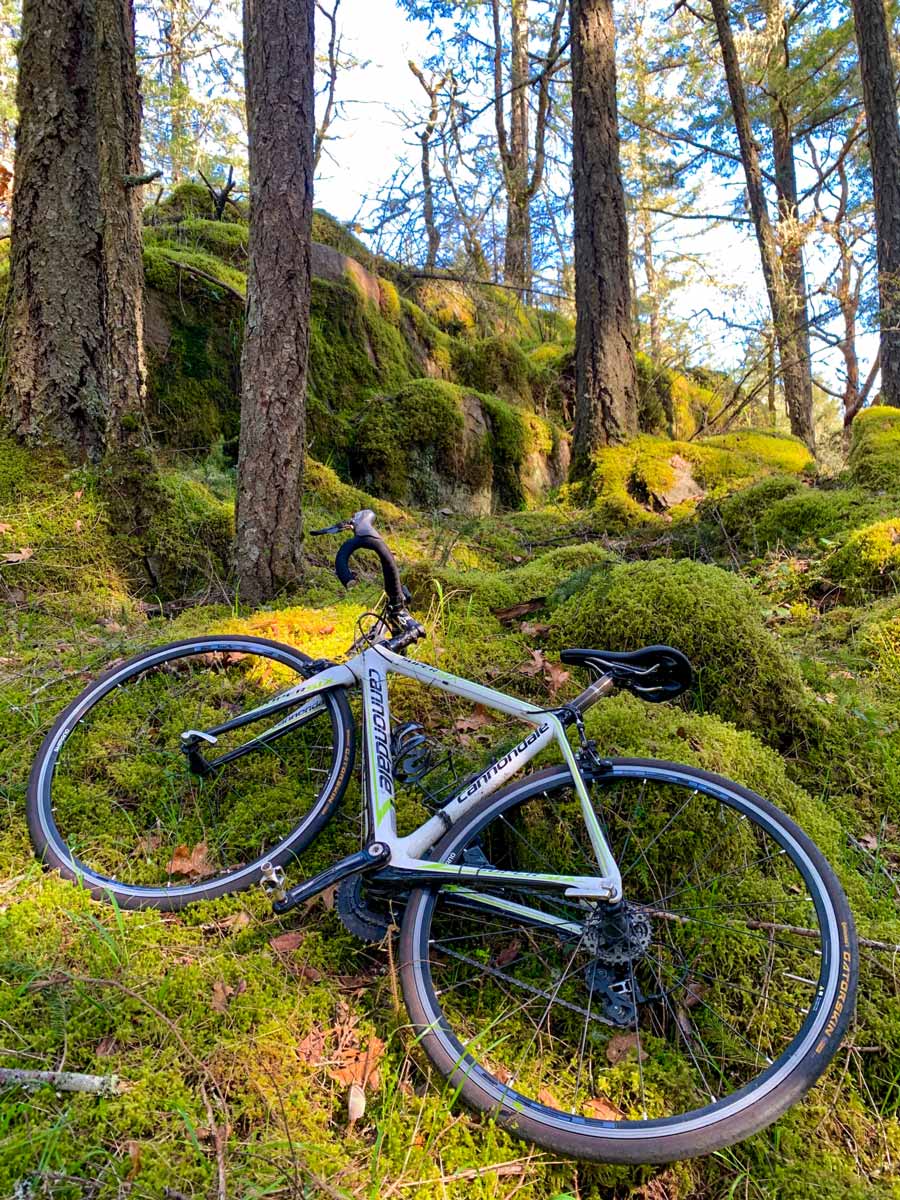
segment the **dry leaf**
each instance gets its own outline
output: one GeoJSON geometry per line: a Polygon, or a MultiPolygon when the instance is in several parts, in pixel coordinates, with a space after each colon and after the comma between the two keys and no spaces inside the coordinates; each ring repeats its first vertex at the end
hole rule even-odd
{"type": "Polygon", "coordinates": [[[644,1061],[647,1056],[645,1051],[639,1047],[639,1039],[637,1033],[626,1033],[612,1036],[607,1046],[606,1056],[611,1065],[615,1065],[633,1050],[639,1052],[640,1061],[644,1061]]]}
{"type": "Polygon", "coordinates": [[[219,922],[219,927],[233,932],[237,932],[249,926],[251,922],[250,914],[242,910],[225,918],[219,922]]]}
{"type": "Polygon", "coordinates": [[[73,495],[72,499],[75,501],[79,501],[83,497],[84,493],[84,489],[82,488],[76,491],[73,495]]]}
{"type": "Polygon", "coordinates": [[[472,732],[492,723],[492,718],[489,712],[481,706],[477,706],[469,716],[457,719],[454,723],[454,728],[457,732],[462,733],[472,732]]]}
{"type": "Polygon", "coordinates": [[[128,1182],[133,1181],[137,1175],[140,1169],[141,1151],[140,1143],[134,1140],[128,1140],[126,1143],[126,1148],[131,1164],[129,1172],[126,1178],[128,1182]]]}
{"type": "Polygon", "coordinates": [[[111,1035],[107,1035],[100,1040],[95,1049],[95,1054],[99,1057],[109,1057],[118,1049],[115,1037],[111,1035]]]}
{"type": "Polygon", "coordinates": [[[137,849],[139,854],[149,858],[159,849],[163,841],[163,835],[158,832],[152,832],[145,835],[139,839],[137,849]]]}
{"type": "Polygon", "coordinates": [[[11,524],[5,523],[0,523],[0,534],[6,534],[12,531],[13,527],[11,524]]]}
{"type": "Polygon", "coordinates": [[[222,1013],[227,1012],[229,1001],[234,992],[233,988],[222,981],[216,981],[213,985],[213,994],[211,1004],[212,1009],[217,1012],[222,1013]]]}
{"type": "Polygon", "coordinates": [[[206,842],[200,842],[191,851],[185,844],[177,847],[167,868],[167,874],[172,875],[183,875],[199,879],[215,874],[216,869],[208,860],[207,856],[208,848],[206,842]]]}
{"type": "Polygon", "coordinates": [[[503,968],[513,962],[518,955],[521,948],[521,941],[518,939],[514,939],[501,951],[498,954],[494,960],[494,965],[499,968],[503,968]]]}
{"type": "Polygon", "coordinates": [[[297,1052],[302,1061],[311,1064],[317,1064],[321,1062],[324,1056],[325,1038],[323,1033],[319,1030],[313,1030],[297,1044],[297,1052]]]}
{"type": "Polygon", "coordinates": [[[875,851],[878,847],[878,839],[870,833],[864,833],[858,837],[859,844],[869,851],[875,851]]]}
{"type": "Polygon", "coordinates": [[[2,555],[3,561],[13,564],[25,562],[29,560],[34,554],[33,548],[27,547],[21,547],[18,552],[9,552],[2,555]]]}
{"type": "Polygon", "coordinates": [[[531,662],[520,666],[520,673],[527,676],[532,677],[543,671],[545,664],[545,660],[543,652],[539,650],[531,650],[531,662]]]}
{"type": "Polygon", "coordinates": [[[386,1047],[384,1042],[373,1034],[369,1039],[365,1052],[360,1048],[355,1036],[349,1039],[349,1043],[340,1048],[337,1057],[340,1065],[336,1065],[329,1069],[329,1074],[338,1082],[346,1085],[355,1084],[363,1088],[368,1087],[376,1088],[379,1084],[378,1064],[383,1056],[386,1047]]]}
{"type": "Polygon", "coordinates": [[[521,631],[525,636],[536,637],[545,637],[550,631],[550,625],[546,624],[529,622],[525,622],[520,627],[521,631]]]}
{"type": "Polygon", "coordinates": [[[365,1112],[366,1102],[364,1089],[359,1085],[355,1083],[351,1083],[348,1096],[348,1124],[352,1127],[356,1122],[362,1118],[365,1112]]]}
{"type": "Polygon", "coordinates": [[[560,689],[570,678],[570,672],[566,670],[557,664],[547,661],[544,668],[545,678],[548,684],[548,689],[552,698],[560,689]]]}
{"type": "Polygon", "coordinates": [[[545,1087],[540,1089],[537,1094],[537,1099],[540,1104],[553,1108],[559,1108],[559,1104],[556,1098],[550,1089],[545,1087]]]}
{"type": "Polygon", "coordinates": [[[270,947],[278,953],[289,953],[298,949],[302,943],[305,937],[305,932],[301,931],[290,931],[269,940],[270,947]]]}
{"type": "Polygon", "coordinates": [[[588,1100],[584,1106],[584,1115],[590,1118],[601,1120],[614,1121],[620,1120],[624,1115],[619,1109],[604,1098],[599,1097],[588,1100]]]}

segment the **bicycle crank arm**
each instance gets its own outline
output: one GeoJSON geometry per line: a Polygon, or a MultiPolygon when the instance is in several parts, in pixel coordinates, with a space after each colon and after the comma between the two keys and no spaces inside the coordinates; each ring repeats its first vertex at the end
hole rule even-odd
{"type": "Polygon", "coordinates": [[[283,914],[341,882],[350,876],[375,870],[390,859],[390,847],[383,843],[375,842],[333,865],[325,871],[287,891],[282,898],[276,898],[271,905],[276,914],[283,914]]]}

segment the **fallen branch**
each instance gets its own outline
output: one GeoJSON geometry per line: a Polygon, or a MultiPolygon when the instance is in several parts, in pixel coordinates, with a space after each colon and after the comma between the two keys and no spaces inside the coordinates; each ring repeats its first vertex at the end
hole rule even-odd
{"type": "Polygon", "coordinates": [[[238,300],[242,306],[246,304],[246,297],[236,288],[213,275],[195,266],[180,261],[170,255],[166,255],[167,260],[179,270],[200,278],[226,291],[238,300]]]}
{"type": "Polygon", "coordinates": [[[116,1095],[125,1090],[126,1086],[116,1075],[101,1076],[62,1071],[44,1071],[20,1069],[0,1068],[0,1084],[7,1084],[23,1086],[33,1086],[48,1085],[59,1091],[76,1092],[100,1095],[116,1095]]]}

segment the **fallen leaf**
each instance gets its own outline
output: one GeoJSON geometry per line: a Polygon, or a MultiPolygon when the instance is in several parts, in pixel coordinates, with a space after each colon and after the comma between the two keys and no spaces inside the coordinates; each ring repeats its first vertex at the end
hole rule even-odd
{"type": "Polygon", "coordinates": [[[522,665],[519,669],[521,674],[532,677],[543,671],[545,664],[545,658],[543,652],[539,650],[531,650],[531,661],[522,665]]]}
{"type": "Polygon", "coordinates": [[[305,978],[311,982],[317,982],[321,980],[322,976],[321,972],[315,968],[305,965],[298,968],[297,973],[301,978],[305,978]]]}
{"type": "Polygon", "coordinates": [[[544,671],[550,695],[555,696],[560,689],[571,678],[571,673],[555,663],[547,661],[545,665],[544,671]]]}
{"type": "Polygon", "coordinates": [[[76,533],[81,533],[83,528],[83,523],[81,519],[76,519],[74,523],[74,529],[76,533]]]}
{"type": "Polygon", "coordinates": [[[213,1010],[220,1013],[225,1013],[228,1008],[229,1001],[234,992],[233,988],[222,981],[216,981],[213,985],[213,994],[211,1004],[213,1010]]]}
{"type": "Polygon", "coordinates": [[[79,501],[83,497],[84,493],[84,489],[82,488],[76,491],[73,495],[72,499],[75,501],[79,501]]]}
{"type": "Polygon", "coordinates": [[[878,839],[870,833],[864,833],[858,837],[859,844],[869,851],[875,851],[878,847],[878,839]]]}
{"type": "Polygon", "coordinates": [[[311,1064],[319,1064],[324,1057],[325,1037],[323,1032],[317,1029],[312,1031],[297,1044],[297,1051],[302,1061],[311,1064]]]}
{"type": "Polygon", "coordinates": [[[537,1094],[537,1099],[539,1103],[552,1108],[559,1108],[559,1104],[556,1098],[550,1089],[545,1087],[540,1089],[537,1094]]]}
{"type": "Polygon", "coordinates": [[[139,1172],[140,1168],[141,1154],[141,1144],[133,1139],[126,1142],[126,1148],[131,1164],[129,1172],[126,1178],[128,1182],[133,1181],[139,1172]]]}
{"type": "Polygon", "coordinates": [[[499,952],[494,960],[494,965],[499,968],[505,967],[514,961],[518,955],[521,948],[521,941],[518,939],[513,939],[504,949],[499,952]]]}
{"type": "Polygon", "coordinates": [[[19,552],[9,552],[2,555],[3,561],[12,564],[22,563],[29,560],[34,554],[33,548],[27,547],[21,547],[19,552]]]}
{"type": "Polygon", "coordinates": [[[535,637],[545,637],[549,632],[551,627],[547,624],[528,622],[523,622],[520,628],[522,633],[526,636],[535,637]]]}
{"type": "Polygon", "coordinates": [[[150,858],[160,847],[163,841],[163,835],[158,832],[151,832],[140,838],[138,842],[138,853],[150,858]]]}
{"type": "Polygon", "coordinates": [[[700,1003],[709,989],[709,985],[696,980],[689,979],[686,984],[683,1002],[685,1008],[690,1009],[700,1003]]]}
{"type": "Polygon", "coordinates": [[[619,1109],[604,1098],[599,1097],[588,1100],[584,1106],[584,1115],[590,1118],[601,1120],[615,1121],[621,1119],[624,1115],[619,1109]]]}
{"type": "Polygon", "coordinates": [[[639,1051],[639,1060],[644,1061],[647,1056],[645,1051],[639,1047],[639,1039],[637,1033],[627,1033],[613,1036],[608,1043],[606,1050],[606,1057],[613,1066],[632,1051],[639,1051]]]}
{"type": "Polygon", "coordinates": [[[107,1035],[100,1040],[95,1049],[95,1054],[99,1057],[109,1057],[118,1049],[115,1037],[111,1035],[107,1035]]]}
{"type": "Polygon", "coordinates": [[[219,927],[227,930],[231,932],[238,932],[250,925],[251,921],[250,914],[242,910],[225,918],[219,923],[219,927]]]}
{"type": "Polygon", "coordinates": [[[183,875],[195,878],[203,878],[216,873],[216,869],[207,859],[208,848],[206,842],[200,842],[191,851],[185,844],[177,847],[167,868],[167,874],[172,875],[183,875]]]}
{"type": "Polygon", "coordinates": [[[292,931],[280,935],[270,940],[269,943],[270,947],[278,953],[289,953],[299,948],[305,937],[305,931],[292,931]]]}
{"type": "Polygon", "coordinates": [[[356,1084],[361,1087],[377,1087],[379,1083],[378,1065],[384,1053],[386,1046],[384,1042],[373,1034],[369,1039],[365,1052],[360,1048],[355,1038],[338,1052],[339,1064],[330,1068],[329,1073],[336,1081],[345,1085],[356,1084]]]}
{"type": "Polygon", "coordinates": [[[0,523],[0,534],[6,534],[12,531],[13,527],[11,524],[5,523],[0,523]]]}
{"type": "Polygon", "coordinates": [[[356,1122],[362,1118],[365,1112],[366,1102],[364,1089],[356,1083],[351,1083],[348,1096],[348,1124],[352,1127],[356,1122]]]}
{"type": "Polygon", "coordinates": [[[492,723],[493,719],[488,711],[478,705],[474,710],[471,715],[457,719],[454,723],[454,727],[457,732],[462,733],[472,732],[492,723]]]}

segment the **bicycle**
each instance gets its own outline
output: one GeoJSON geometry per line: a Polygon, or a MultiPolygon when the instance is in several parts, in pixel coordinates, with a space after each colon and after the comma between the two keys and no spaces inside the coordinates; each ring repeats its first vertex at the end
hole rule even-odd
{"type": "Polygon", "coordinates": [[[454,1092],[515,1133],[558,1153],[619,1163],[658,1163],[712,1152],[766,1127],[809,1090],[833,1058],[851,1017],[858,971],[856,936],[847,900],[823,855],[791,819],[749,789],[704,770],[652,759],[606,758],[585,731],[584,714],[618,686],[649,702],[677,699],[693,681],[690,662],[673,647],[651,646],[628,654],[576,648],[561,653],[562,662],[589,670],[590,682],[576,698],[548,710],[405,657],[426,632],[410,614],[395,560],[367,509],[317,534],[353,530],[334,563],[343,584],[355,582],[349,560],[360,550],[375,551],[381,562],[386,598],[346,662],[314,661],[291,646],[246,634],[197,637],[145,652],[106,671],[66,708],[47,735],[31,772],[26,812],[34,845],[45,863],[92,893],[126,908],[176,909],[261,882],[278,914],[337,886],[336,912],[354,934],[375,943],[388,935],[392,909],[400,910],[399,961],[403,994],[416,1039],[454,1092]],[[418,829],[397,835],[397,787],[421,781],[434,764],[423,725],[390,723],[388,676],[401,676],[523,723],[529,730],[514,746],[455,785],[418,829]],[[361,692],[363,804],[358,849],[290,888],[283,869],[322,832],[337,810],[353,773],[357,739],[348,695],[361,692]],[[534,759],[555,744],[562,761],[525,772],[534,759]]]}

